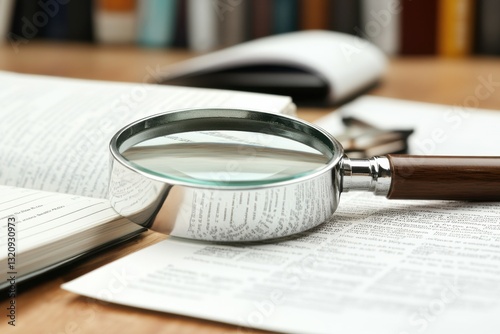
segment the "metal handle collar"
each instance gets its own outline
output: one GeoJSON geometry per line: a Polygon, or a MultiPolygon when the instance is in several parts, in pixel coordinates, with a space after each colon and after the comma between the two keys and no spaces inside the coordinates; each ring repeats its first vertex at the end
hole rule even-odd
{"type": "Polygon", "coordinates": [[[342,180],[342,184],[341,191],[345,192],[352,191],[370,191],[377,195],[387,196],[391,183],[391,175],[390,164],[388,158],[384,156],[378,156],[367,159],[351,159],[347,157],[343,157],[341,170],[342,180]]]}

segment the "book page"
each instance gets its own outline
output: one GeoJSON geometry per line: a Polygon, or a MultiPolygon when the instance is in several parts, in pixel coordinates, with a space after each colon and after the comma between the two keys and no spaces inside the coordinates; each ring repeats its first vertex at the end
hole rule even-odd
{"type": "Polygon", "coordinates": [[[0,100],[4,117],[0,123],[0,157],[0,184],[28,188],[94,197],[105,198],[108,180],[109,141],[116,131],[131,122],[149,115],[177,109],[211,107],[229,107],[258,110],[280,113],[294,113],[294,107],[289,97],[250,93],[145,84],[134,84],[99,81],[67,79],[0,72],[0,100]]]}
{"type": "Polygon", "coordinates": [[[110,302],[230,323],[243,327],[251,327],[293,333],[382,333],[386,334],[431,333],[495,333],[500,327],[500,253],[499,206],[495,203],[470,203],[446,201],[393,201],[363,193],[347,193],[342,195],[338,210],[329,221],[312,230],[284,240],[262,243],[229,245],[199,242],[172,238],[128,256],[63,285],[69,291],[110,302]],[[108,286],[120,276],[120,286],[108,286]]]}
{"type": "MultiPolygon", "coordinates": [[[[107,200],[91,198],[5,186],[0,186],[0,227],[2,231],[0,241],[0,277],[15,276],[18,283],[28,276],[70,260],[91,250],[125,236],[136,234],[141,231],[141,227],[119,216],[110,206],[107,200]]],[[[0,283],[0,289],[4,288],[8,283],[7,279],[3,279],[0,283]]]]}

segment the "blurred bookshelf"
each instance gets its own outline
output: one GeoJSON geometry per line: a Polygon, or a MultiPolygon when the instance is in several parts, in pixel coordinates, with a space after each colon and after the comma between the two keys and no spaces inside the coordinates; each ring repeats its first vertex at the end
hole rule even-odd
{"type": "Polygon", "coordinates": [[[337,31],[355,35],[370,40],[390,56],[411,55],[435,55],[447,57],[460,57],[472,55],[500,55],[500,21],[495,17],[500,11],[500,1],[490,0],[349,0],[121,0],[39,0],[0,0],[0,33],[6,41],[20,46],[27,41],[38,40],[74,41],[99,44],[128,44],[148,48],[180,48],[197,52],[207,52],[265,36],[307,29],[320,29],[337,31]]]}

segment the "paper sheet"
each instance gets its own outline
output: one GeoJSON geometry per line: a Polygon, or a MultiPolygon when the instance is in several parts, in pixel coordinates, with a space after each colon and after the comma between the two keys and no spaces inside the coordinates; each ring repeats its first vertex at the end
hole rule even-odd
{"type": "Polygon", "coordinates": [[[63,285],[64,289],[88,296],[120,304],[226,322],[241,326],[296,333],[472,333],[497,333],[500,326],[500,229],[500,206],[494,202],[485,204],[438,201],[392,201],[362,193],[343,193],[338,211],[329,222],[296,237],[269,243],[238,245],[225,245],[196,242],[172,238],[128,256],[63,285]]]}
{"type": "Polygon", "coordinates": [[[500,112],[484,109],[472,108],[456,105],[443,105],[372,96],[363,96],[343,106],[336,112],[319,119],[315,123],[336,135],[342,133],[343,127],[340,121],[341,117],[354,117],[381,129],[389,130],[394,129],[415,129],[414,133],[409,137],[409,153],[413,154],[436,155],[495,155],[500,156],[500,112]]]}
{"type": "Polygon", "coordinates": [[[144,84],[136,84],[70,79],[0,72],[0,101],[2,105],[2,122],[0,122],[0,157],[0,184],[28,188],[102,198],[106,196],[108,179],[109,141],[115,132],[130,122],[137,120],[146,116],[177,109],[211,107],[245,108],[280,113],[294,113],[293,105],[289,97],[250,93],[144,84]]]}

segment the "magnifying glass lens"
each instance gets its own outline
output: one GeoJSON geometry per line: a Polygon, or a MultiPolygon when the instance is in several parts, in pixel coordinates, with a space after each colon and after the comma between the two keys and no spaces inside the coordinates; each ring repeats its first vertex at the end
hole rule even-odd
{"type": "Polygon", "coordinates": [[[332,158],[315,148],[293,139],[279,135],[249,131],[233,130],[218,130],[216,131],[190,131],[164,135],[148,139],[135,144],[121,152],[122,156],[137,168],[147,173],[179,181],[202,185],[227,186],[260,185],[298,178],[315,172],[326,166],[332,158]]]}
{"type": "Polygon", "coordinates": [[[128,125],[118,132],[110,142],[111,162],[109,201],[118,213],[134,222],[158,232],[166,233],[172,236],[215,241],[251,241],[277,238],[301,232],[316,226],[330,217],[337,207],[340,195],[341,170],[340,165],[344,153],[340,143],[323,130],[292,117],[256,111],[233,109],[203,108],[164,113],[151,116],[128,125]]]}

